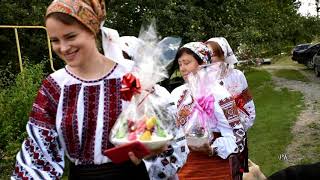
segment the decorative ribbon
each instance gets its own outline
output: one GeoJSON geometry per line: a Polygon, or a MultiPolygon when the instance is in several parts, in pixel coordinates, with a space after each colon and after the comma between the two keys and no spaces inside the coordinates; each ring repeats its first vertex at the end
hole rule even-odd
{"type": "Polygon", "coordinates": [[[217,121],[215,117],[213,116],[212,118],[212,116],[214,112],[214,102],[215,100],[213,95],[209,95],[211,96],[203,96],[197,99],[193,111],[194,112],[196,111],[199,115],[200,116],[199,119],[200,122],[202,127],[205,127],[205,124],[208,123],[206,120],[210,120],[210,118],[215,125],[217,121]],[[207,119],[206,117],[207,115],[207,119]]]}
{"type": "Polygon", "coordinates": [[[244,110],[244,107],[246,103],[246,102],[243,96],[241,94],[235,98],[235,102],[237,107],[242,111],[249,116],[249,114],[245,108],[244,110]]]}
{"type": "Polygon", "coordinates": [[[127,74],[123,76],[122,83],[123,87],[120,90],[121,94],[121,98],[126,101],[130,101],[133,95],[141,93],[141,85],[139,79],[136,78],[133,74],[129,73],[127,73],[127,74]]]}

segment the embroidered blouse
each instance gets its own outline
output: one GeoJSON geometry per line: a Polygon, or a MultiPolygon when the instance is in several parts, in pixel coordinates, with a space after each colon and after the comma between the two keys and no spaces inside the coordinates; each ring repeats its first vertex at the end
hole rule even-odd
{"type": "Polygon", "coordinates": [[[224,86],[235,99],[236,103],[239,113],[240,119],[244,127],[245,131],[246,131],[253,125],[256,115],[254,102],[251,94],[249,90],[247,81],[243,73],[239,70],[231,68],[226,68],[226,64],[225,63],[221,63],[220,65],[221,71],[220,79],[219,80],[220,84],[224,86]]]}
{"type": "MultiPolygon", "coordinates": [[[[59,70],[51,74],[43,81],[36,98],[26,127],[28,135],[27,139],[23,142],[22,147],[16,158],[15,168],[11,179],[60,179],[64,170],[64,156],[66,155],[70,161],[77,165],[100,164],[111,162],[109,158],[103,155],[102,151],[113,146],[109,141],[109,133],[121,111],[127,107],[128,102],[121,100],[120,95],[120,90],[122,77],[131,70],[130,68],[117,64],[110,72],[100,79],[96,80],[83,80],[68,71],[67,67],[59,70]]],[[[169,151],[161,159],[155,158],[150,163],[149,174],[160,174],[159,170],[167,169],[162,172],[168,175],[174,174],[187,157],[181,156],[177,150],[171,153],[172,149],[180,148],[181,142],[172,144],[169,151]],[[165,166],[164,162],[168,158],[170,165],[165,166]]],[[[163,92],[159,85],[158,87],[159,91],[163,92]]]]}
{"type": "MultiPolygon", "coordinates": [[[[215,89],[214,96],[215,100],[214,105],[214,115],[217,120],[217,124],[210,127],[211,133],[216,132],[221,133],[221,137],[215,138],[211,146],[218,153],[216,154],[225,160],[231,153],[235,153],[242,152],[244,148],[244,137],[245,133],[239,118],[237,110],[235,108],[235,104],[234,100],[227,91],[227,90],[217,83],[212,87],[215,89]]],[[[187,121],[188,121],[192,118],[199,118],[191,115],[192,110],[194,106],[194,102],[190,92],[186,84],[185,85],[180,86],[173,90],[171,94],[178,109],[178,117],[177,122],[180,126],[185,127],[187,121]]]]}
{"type": "MultiPolygon", "coordinates": [[[[172,180],[177,179],[176,175],[178,171],[186,162],[189,151],[185,137],[185,135],[182,128],[178,127],[179,128],[175,128],[173,133],[174,138],[168,146],[168,149],[164,152],[155,157],[145,160],[144,160],[151,180],[172,180]]],[[[173,112],[175,115],[176,111],[176,107],[174,104],[169,92],[163,87],[157,85],[155,88],[155,93],[160,95],[169,99],[169,102],[173,102],[168,106],[167,110],[173,112]]],[[[175,124],[175,122],[172,123],[175,124]]]]}
{"type": "Polygon", "coordinates": [[[82,165],[89,164],[101,164],[111,161],[107,157],[102,154],[102,151],[113,146],[108,140],[110,130],[117,118],[126,102],[120,99],[120,89],[122,76],[129,70],[123,66],[115,65],[110,72],[100,79],[96,80],[82,80],[68,71],[67,67],[59,70],[53,73],[43,80],[32,108],[27,126],[28,138],[23,142],[21,151],[17,155],[17,159],[14,172],[12,179],[22,179],[27,177],[37,179],[59,179],[63,173],[64,165],[64,153],[73,163],[82,165]]]}

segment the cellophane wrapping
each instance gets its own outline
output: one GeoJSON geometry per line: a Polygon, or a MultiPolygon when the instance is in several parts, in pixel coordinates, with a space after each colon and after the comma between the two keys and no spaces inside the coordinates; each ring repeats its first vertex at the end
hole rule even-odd
{"type": "Polygon", "coordinates": [[[209,65],[202,65],[196,73],[190,73],[188,76],[187,85],[191,93],[193,100],[193,106],[192,111],[190,117],[185,126],[185,130],[187,142],[189,146],[196,147],[201,147],[206,144],[210,144],[212,138],[211,129],[217,125],[217,120],[214,114],[214,101],[215,103],[213,84],[217,80],[218,70],[215,66],[209,65]]]}
{"type": "Polygon", "coordinates": [[[130,89],[128,86],[133,86],[127,93],[131,94],[134,90],[132,97],[127,98],[129,102],[127,108],[125,108],[119,116],[110,134],[110,139],[113,144],[118,145],[127,143],[133,141],[139,141],[146,145],[149,149],[156,149],[162,147],[173,138],[173,132],[175,128],[176,111],[170,97],[170,93],[162,87],[156,84],[168,76],[166,70],[166,66],[173,60],[174,56],[168,56],[168,54],[175,54],[171,52],[177,51],[181,41],[181,38],[166,38],[162,41],[159,42],[154,29],[154,26],[151,26],[145,30],[141,31],[139,37],[143,42],[134,56],[135,64],[131,73],[122,79],[132,83],[129,85],[125,85],[124,88],[130,89]]]}

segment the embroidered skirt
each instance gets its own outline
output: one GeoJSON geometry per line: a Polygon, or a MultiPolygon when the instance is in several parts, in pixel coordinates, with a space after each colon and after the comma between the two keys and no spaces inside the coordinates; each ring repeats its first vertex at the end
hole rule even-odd
{"type": "Polygon", "coordinates": [[[191,152],[189,155],[186,163],[179,172],[178,175],[180,180],[238,180],[242,179],[242,175],[238,172],[240,164],[236,155],[232,155],[227,159],[223,159],[217,156],[213,156],[209,157],[209,156],[203,153],[197,152],[191,152]]]}
{"type": "Polygon", "coordinates": [[[180,180],[207,180],[212,179],[231,180],[231,171],[228,160],[224,160],[216,156],[209,157],[208,155],[200,152],[191,152],[188,157],[186,164],[183,166],[178,175],[180,180]]]}
{"type": "Polygon", "coordinates": [[[76,165],[72,163],[70,163],[69,175],[68,179],[71,180],[97,180],[118,179],[130,179],[149,180],[149,176],[144,163],[143,161],[137,166],[132,163],[131,161],[127,161],[127,162],[120,164],[109,163],[98,165],[76,165]]]}

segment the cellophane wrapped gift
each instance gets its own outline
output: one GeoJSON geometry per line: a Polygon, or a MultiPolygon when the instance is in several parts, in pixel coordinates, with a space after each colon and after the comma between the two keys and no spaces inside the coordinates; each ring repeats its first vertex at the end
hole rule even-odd
{"type": "Polygon", "coordinates": [[[153,26],[150,26],[147,30],[142,32],[139,37],[144,43],[139,47],[137,52],[134,56],[135,65],[131,73],[124,75],[122,83],[122,98],[129,101],[128,105],[119,116],[110,134],[110,139],[113,144],[118,145],[125,144],[134,141],[140,141],[148,148],[152,150],[160,148],[173,139],[173,133],[175,128],[176,110],[170,98],[170,93],[164,88],[156,84],[167,77],[166,67],[174,57],[167,57],[168,50],[177,51],[181,41],[181,38],[167,38],[162,41],[158,42],[153,26]],[[164,40],[169,46],[164,46],[164,40]],[[171,49],[165,49],[164,47],[169,48],[171,49]]]}
{"type": "Polygon", "coordinates": [[[188,87],[191,92],[191,95],[193,99],[193,106],[191,114],[189,119],[185,126],[185,130],[187,142],[189,146],[197,148],[198,147],[202,147],[206,144],[210,144],[212,138],[211,128],[217,126],[217,120],[214,114],[214,104],[215,100],[214,95],[214,89],[212,89],[213,83],[215,83],[217,75],[217,69],[213,66],[209,65],[201,66],[197,73],[191,73],[188,75],[188,79],[187,83],[188,87]]]}

